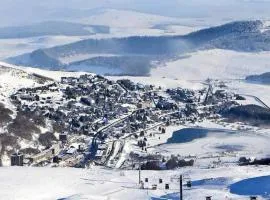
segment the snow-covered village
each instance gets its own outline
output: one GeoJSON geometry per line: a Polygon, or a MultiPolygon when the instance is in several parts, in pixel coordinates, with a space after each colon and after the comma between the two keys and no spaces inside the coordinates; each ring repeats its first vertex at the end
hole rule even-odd
{"type": "Polygon", "coordinates": [[[0,93],[0,199],[11,200],[179,200],[270,200],[270,58],[270,30],[269,1],[228,1],[196,0],[189,2],[171,0],[157,4],[154,0],[77,1],[65,0],[41,2],[31,0],[27,3],[19,0],[0,3],[0,93]],[[24,7],[20,18],[10,18],[14,11],[24,7]]]}

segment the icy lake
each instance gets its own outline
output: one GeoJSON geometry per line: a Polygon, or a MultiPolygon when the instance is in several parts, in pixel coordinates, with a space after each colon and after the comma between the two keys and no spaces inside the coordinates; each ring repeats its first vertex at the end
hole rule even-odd
{"type": "Polygon", "coordinates": [[[173,133],[172,137],[167,140],[167,144],[184,143],[186,143],[194,141],[194,140],[203,138],[208,137],[224,137],[231,134],[236,134],[236,132],[227,130],[217,129],[213,129],[195,128],[184,128],[173,133]]]}

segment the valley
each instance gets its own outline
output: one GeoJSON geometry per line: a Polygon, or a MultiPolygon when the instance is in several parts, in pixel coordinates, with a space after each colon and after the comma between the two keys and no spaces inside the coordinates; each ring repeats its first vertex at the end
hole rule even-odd
{"type": "MultiPolygon", "coordinates": [[[[128,186],[117,185],[119,188],[103,195],[116,197],[126,191],[137,189],[136,176],[136,171],[142,168],[142,174],[147,170],[161,170],[162,174],[170,174],[174,176],[175,170],[187,170],[185,177],[193,180],[196,176],[194,171],[206,170],[211,174],[208,178],[217,176],[216,171],[228,166],[234,170],[243,168],[241,159],[246,158],[245,167],[251,170],[257,170],[252,165],[253,159],[266,159],[270,153],[268,146],[268,130],[269,118],[250,117],[255,123],[251,123],[243,118],[237,118],[223,114],[235,108],[255,105],[269,113],[268,100],[262,103],[252,98],[252,85],[247,86],[248,90],[244,90],[246,83],[242,82],[236,90],[234,80],[209,80],[198,82],[152,77],[104,77],[99,75],[74,72],[56,72],[40,70],[33,68],[22,68],[2,63],[1,72],[6,79],[1,79],[2,105],[2,115],[6,112],[5,121],[1,121],[2,125],[1,136],[1,162],[3,166],[14,165],[9,158],[18,156],[17,151],[23,154],[23,160],[22,165],[33,167],[33,173],[38,173],[37,166],[44,168],[54,168],[71,167],[88,169],[97,173],[113,169],[119,171],[121,181],[126,177],[121,173],[129,173],[133,178],[127,181],[132,185],[128,186]]],[[[196,186],[196,180],[194,186],[194,192],[203,190],[205,196],[212,192],[217,196],[221,188],[211,187],[204,184],[196,186]]],[[[173,195],[173,190],[165,191],[160,184],[157,191],[153,190],[149,194],[154,199],[158,196],[173,195]]],[[[66,194],[69,199],[92,198],[83,190],[83,194],[66,194]]],[[[219,187],[226,187],[235,182],[231,180],[219,187]]],[[[154,185],[152,171],[148,176],[154,185]]],[[[222,194],[234,197],[228,190],[222,194]]],[[[190,195],[189,191],[185,190],[186,199],[190,195]]],[[[147,195],[142,191],[135,195],[147,195]]],[[[79,169],[70,173],[81,173],[79,169]]],[[[173,186],[178,182],[169,181],[173,186]]],[[[75,182],[81,186],[83,182],[75,182]]],[[[266,86],[264,92],[270,89],[266,86]]],[[[96,184],[102,179],[98,178],[96,184]]],[[[263,164],[259,169],[264,169],[263,164]]],[[[260,174],[265,175],[264,170],[260,174]]],[[[216,184],[220,184],[218,178],[216,184]]]]}
{"type": "Polygon", "coordinates": [[[14,200],[85,200],[201,200],[266,200],[270,198],[269,182],[270,156],[270,88],[269,84],[270,62],[270,23],[267,7],[270,3],[266,1],[215,1],[156,1],[148,0],[124,1],[120,0],[108,1],[63,1],[25,2],[15,0],[8,3],[2,3],[0,10],[0,169],[1,199],[14,200]],[[14,10],[20,4],[25,10],[14,10]],[[236,14],[234,6],[239,6],[236,14]]]}

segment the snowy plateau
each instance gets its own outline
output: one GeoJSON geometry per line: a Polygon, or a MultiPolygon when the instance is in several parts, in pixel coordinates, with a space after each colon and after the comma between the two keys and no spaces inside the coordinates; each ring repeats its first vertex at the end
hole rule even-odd
{"type": "Polygon", "coordinates": [[[270,86],[269,82],[270,64],[270,23],[266,20],[237,20],[225,19],[221,21],[208,18],[186,18],[168,17],[127,10],[99,8],[95,10],[80,12],[64,18],[14,27],[0,27],[0,131],[0,199],[9,200],[177,200],[242,200],[247,199],[270,200],[270,86]]]}

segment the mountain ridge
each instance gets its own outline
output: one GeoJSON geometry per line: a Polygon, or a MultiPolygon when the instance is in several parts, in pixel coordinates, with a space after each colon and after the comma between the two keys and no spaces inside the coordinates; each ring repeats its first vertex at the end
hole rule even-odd
{"type": "MultiPolygon", "coordinates": [[[[32,66],[39,66],[54,69],[66,69],[73,68],[79,61],[73,63],[63,64],[59,61],[61,57],[73,56],[77,54],[97,54],[96,58],[101,58],[111,63],[117,59],[114,57],[134,57],[134,59],[148,57],[150,61],[165,62],[177,56],[180,54],[192,52],[199,50],[212,49],[224,49],[245,52],[251,52],[270,51],[270,31],[261,31],[264,27],[263,21],[257,20],[255,21],[241,21],[233,22],[218,26],[200,30],[183,36],[135,36],[120,38],[98,39],[90,39],[82,40],[77,42],[45,49],[40,49],[28,54],[18,57],[7,59],[13,64],[22,64],[32,66]],[[110,57],[98,56],[98,54],[114,54],[115,56],[110,57]],[[24,57],[28,55],[29,59],[25,61],[24,57]],[[44,59],[40,56],[44,54],[44,59]],[[46,59],[49,61],[46,63],[46,59]]],[[[132,66],[135,61],[128,59],[128,63],[132,66]]],[[[100,66],[98,62],[95,62],[96,66],[100,66]]],[[[148,63],[146,68],[151,67],[148,63]]],[[[78,65],[75,69],[79,70],[78,65]]],[[[143,67],[143,65],[139,65],[138,67],[143,67]]]]}

